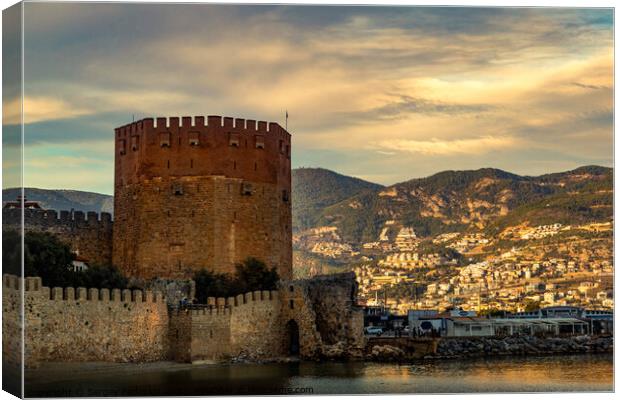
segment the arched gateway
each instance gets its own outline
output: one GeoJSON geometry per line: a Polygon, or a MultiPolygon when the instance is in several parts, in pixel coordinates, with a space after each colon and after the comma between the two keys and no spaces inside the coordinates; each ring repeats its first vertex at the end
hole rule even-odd
{"type": "Polygon", "coordinates": [[[287,322],[285,327],[286,335],[286,346],[285,350],[289,356],[299,356],[300,352],[300,348],[299,327],[295,320],[292,319],[287,322]]]}

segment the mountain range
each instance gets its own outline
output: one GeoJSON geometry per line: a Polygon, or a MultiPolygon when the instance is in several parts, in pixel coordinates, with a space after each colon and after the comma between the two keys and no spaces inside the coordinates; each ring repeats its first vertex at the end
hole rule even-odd
{"type": "MultiPolygon", "coordinates": [[[[26,199],[39,202],[42,207],[46,209],[85,211],[106,212],[113,213],[113,196],[98,193],[74,190],[52,189],[24,188],[25,195],[26,199]]],[[[21,193],[21,188],[11,188],[2,190],[2,198],[3,202],[16,200],[21,193]]]]}
{"type": "MultiPolygon", "coordinates": [[[[397,221],[400,225],[413,227],[418,235],[425,236],[448,232],[471,230],[484,230],[491,233],[498,232],[506,227],[520,224],[539,225],[550,223],[574,224],[587,222],[610,221],[613,216],[613,169],[599,166],[586,166],[569,171],[538,176],[522,176],[492,168],[464,171],[444,171],[425,178],[418,178],[388,186],[381,185],[320,168],[299,168],[292,171],[293,229],[299,231],[318,226],[330,225],[337,226],[343,239],[351,243],[374,241],[387,221],[397,221]]],[[[113,196],[70,190],[51,190],[26,188],[26,198],[40,202],[43,207],[61,210],[101,211],[112,212],[113,196]]],[[[19,193],[19,189],[4,189],[3,201],[14,200],[19,193]]]]}
{"type": "MultiPolygon", "coordinates": [[[[613,169],[596,166],[585,166],[570,171],[533,177],[517,175],[497,169],[488,168],[466,171],[443,171],[428,177],[409,180],[386,187],[370,188],[366,185],[351,196],[323,207],[316,214],[303,216],[304,220],[318,226],[325,225],[337,226],[342,237],[346,242],[357,243],[377,240],[378,234],[387,221],[394,221],[403,226],[411,226],[419,236],[426,236],[448,232],[485,230],[491,233],[499,231],[508,226],[520,224],[539,225],[553,223],[574,224],[593,221],[609,221],[613,215],[613,169]]],[[[316,177],[306,171],[304,184],[313,186],[312,191],[319,191],[321,184],[319,178],[324,172],[317,170],[316,177]]],[[[303,229],[307,227],[301,225],[294,228],[303,229]]]]}

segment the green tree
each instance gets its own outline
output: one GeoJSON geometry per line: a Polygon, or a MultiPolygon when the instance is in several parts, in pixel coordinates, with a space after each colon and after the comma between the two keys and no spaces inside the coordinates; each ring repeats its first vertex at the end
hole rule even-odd
{"type": "Polygon", "coordinates": [[[536,311],[540,308],[540,302],[538,301],[527,301],[525,305],[525,312],[529,312],[536,311]]]}
{"type": "Polygon", "coordinates": [[[73,274],[74,282],[74,286],[114,289],[115,288],[123,289],[127,288],[128,280],[119,270],[119,269],[113,266],[103,265],[94,265],[82,272],[77,272],[73,274]]]}
{"type": "Polygon", "coordinates": [[[483,316],[497,317],[501,317],[505,316],[506,312],[503,310],[493,308],[489,309],[480,311],[478,315],[482,317],[483,316]]]}
{"type": "Polygon", "coordinates": [[[193,279],[195,282],[196,298],[199,304],[207,304],[207,297],[228,297],[234,290],[234,283],[232,277],[226,274],[218,274],[206,269],[202,269],[194,274],[193,279]]]}
{"type": "Polygon", "coordinates": [[[70,268],[74,259],[74,255],[68,245],[64,244],[55,236],[49,233],[37,232],[26,232],[24,239],[24,270],[25,276],[38,276],[42,278],[43,284],[50,287],[59,286],[63,287],[72,285],[74,282],[74,273],[70,268]]]}
{"type": "Polygon", "coordinates": [[[21,276],[21,237],[18,231],[12,230],[3,231],[2,253],[3,273],[6,273],[21,276]]]}
{"type": "Polygon", "coordinates": [[[196,285],[196,298],[199,303],[206,304],[208,297],[229,297],[257,290],[272,290],[276,289],[279,276],[275,268],[269,269],[265,263],[255,258],[248,258],[243,263],[235,265],[235,275],[215,273],[206,269],[202,269],[194,274],[193,279],[196,285]]]}
{"type": "Polygon", "coordinates": [[[235,281],[238,294],[258,290],[272,290],[276,289],[279,276],[275,268],[269,269],[265,263],[255,258],[249,257],[242,263],[236,265],[235,281]]]}
{"type": "MultiPolygon", "coordinates": [[[[104,265],[90,267],[86,270],[81,272],[72,271],[72,262],[75,258],[75,254],[71,250],[69,246],[62,242],[53,234],[40,232],[27,232],[24,237],[24,276],[37,276],[41,278],[44,285],[50,287],[76,287],[120,289],[127,288],[128,281],[116,267],[104,265]]],[[[20,235],[16,230],[3,231],[3,258],[4,272],[16,275],[21,275],[21,240],[20,235]]]]}

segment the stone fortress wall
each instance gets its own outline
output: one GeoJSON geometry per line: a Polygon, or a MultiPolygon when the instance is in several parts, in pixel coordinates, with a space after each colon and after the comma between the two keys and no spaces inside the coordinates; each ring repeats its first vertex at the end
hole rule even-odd
{"type": "MultiPolygon", "coordinates": [[[[277,291],[258,291],[228,298],[210,298],[206,306],[196,309],[180,309],[170,306],[159,292],[136,290],[69,288],[50,288],[42,286],[40,278],[27,278],[23,280],[11,275],[3,275],[3,353],[7,356],[19,354],[21,344],[12,340],[20,337],[19,311],[20,290],[23,286],[25,298],[25,338],[26,366],[30,368],[47,361],[93,361],[136,362],[171,360],[182,362],[219,361],[242,358],[255,361],[290,356],[292,342],[299,342],[299,357],[313,359],[329,353],[334,345],[352,355],[360,354],[364,346],[362,311],[352,304],[351,293],[346,293],[347,298],[326,299],[318,293],[312,293],[317,289],[306,280],[282,282],[277,291]],[[349,304],[349,309],[345,311],[345,320],[319,321],[317,312],[334,301],[349,304]]],[[[355,283],[347,273],[325,278],[323,286],[332,292],[355,283]]]]}
{"type": "Polygon", "coordinates": [[[276,123],[210,116],[202,117],[147,118],[115,129],[115,225],[113,241],[113,263],[121,267],[127,275],[145,279],[164,276],[175,279],[187,279],[195,269],[206,268],[225,273],[234,272],[234,265],[251,256],[276,267],[283,280],[292,278],[291,217],[291,168],[290,159],[291,135],[276,123]]]}
{"type": "MultiPolygon", "coordinates": [[[[3,277],[3,322],[4,338],[20,335],[21,326],[15,333],[15,326],[8,322],[18,318],[13,315],[19,312],[19,297],[20,288],[24,289],[25,361],[27,367],[36,367],[41,361],[89,361],[138,362],[164,359],[167,352],[168,311],[166,302],[162,295],[148,291],[136,290],[69,288],[49,288],[43,286],[39,277],[28,277],[24,280],[6,273],[3,277]]],[[[3,353],[8,354],[15,351],[14,346],[3,341],[3,353]]]]}
{"type": "Polygon", "coordinates": [[[257,291],[227,298],[209,298],[207,307],[189,310],[172,310],[170,318],[170,359],[182,362],[192,362],[200,360],[226,360],[240,358],[259,360],[272,359],[291,355],[292,341],[298,342],[299,357],[306,359],[314,359],[329,355],[349,357],[361,356],[365,345],[363,330],[363,311],[354,304],[356,293],[356,283],[352,274],[337,274],[320,278],[321,284],[317,285],[310,280],[282,281],[277,291],[257,291]],[[322,314],[335,305],[345,305],[330,312],[330,318],[322,314]]]}
{"type": "MultiPolygon", "coordinates": [[[[99,214],[95,212],[69,211],[63,211],[35,209],[24,209],[24,225],[25,231],[49,232],[55,235],[81,257],[85,258],[92,264],[112,265],[112,237],[113,223],[111,214],[104,212],[99,214]]],[[[13,229],[19,231],[21,226],[21,209],[15,208],[7,208],[2,211],[3,219],[2,230],[13,229]]]]}

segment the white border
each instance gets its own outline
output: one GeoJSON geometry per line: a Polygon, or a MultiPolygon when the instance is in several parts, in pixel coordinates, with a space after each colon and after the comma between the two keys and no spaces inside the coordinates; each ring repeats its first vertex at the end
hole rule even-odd
{"type": "MultiPolygon", "coordinates": [[[[358,0],[340,0],[336,2],[327,0],[304,1],[300,0],[278,1],[271,2],[252,0],[247,0],[236,2],[228,0],[214,1],[186,1],[136,0],[137,3],[209,3],[278,4],[351,5],[374,5],[387,6],[392,5],[413,6],[451,6],[474,7],[574,7],[593,8],[597,7],[614,8],[614,28],[618,12],[613,1],[603,0],[593,0],[585,1],[581,0],[561,1],[555,0],[496,1],[488,0],[466,1],[452,1],[448,0],[436,1],[412,1],[400,0],[380,1],[358,0]]],[[[615,398],[615,394],[572,393],[526,394],[485,394],[474,393],[468,394],[446,395],[455,398],[481,396],[485,399],[505,399],[516,400],[538,398],[558,400],[580,400],[586,397],[590,399],[608,399],[615,398]]],[[[422,400],[436,398],[441,395],[416,395],[375,395],[376,398],[384,398],[395,399],[415,396],[416,400],[422,400]]],[[[620,179],[615,172],[614,177],[614,219],[617,220],[618,200],[618,195],[615,189],[620,179]]],[[[617,152],[619,144],[615,139],[617,93],[614,86],[614,157],[617,152]]],[[[0,4],[3,10],[17,2],[10,0],[0,0],[0,4]]],[[[614,349],[614,388],[618,388],[618,376],[615,372],[616,358],[616,352],[614,349]]],[[[620,250],[620,246],[615,239],[615,229],[614,231],[614,266],[615,264],[615,255],[620,250]]],[[[0,391],[0,399],[14,398],[9,394],[0,391]]],[[[256,397],[258,396],[247,396],[241,397],[230,396],[219,398],[228,399],[256,397]]],[[[614,293],[619,281],[618,275],[614,275],[614,293]]],[[[361,396],[337,396],[342,399],[349,399],[357,398],[361,396]]],[[[96,3],[99,1],[83,1],[63,0],[63,2],[91,2],[96,3]]],[[[614,61],[618,56],[618,49],[614,47],[614,61]]],[[[172,399],[172,397],[158,397],[152,399],[172,399]]],[[[614,29],[614,44],[617,38],[617,31],[614,29]]],[[[23,159],[23,130],[22,132],[22,161],[23,159]]],[[[277,396],[281,398],[291,398],[294,396],[277,396]]],[[[23,37],[23,12],[22,14],[22,39],[23,37]]],[[[106,2],[123,3],[123,1],[108,1],[106,2]]],[[[22,188],[24,178],[22,164],[22,188]]],[[[1,70],[1,52],[0,54],[0,74],[1,70]]],[[[22,59],[22,77],[23,75],[23,57],[22,59]]],[[[22,99],[23,97],[23,80],[22,82],[22,99]]],[[[23,40],[22,42],[22,58],[23,56],[23,40]]],[[[614,66],[614,82],[615,78],[615,64],[614,66]]],[[[3,159],[0,151],[0,161],[3,159]]],[[[317,398],[326,396],[312,396],[317,398]]],[[[615,332],[618,326],[614,326],[615,332]]],[[[0,173],[0,183],[2,178],[0,173]]]]}

